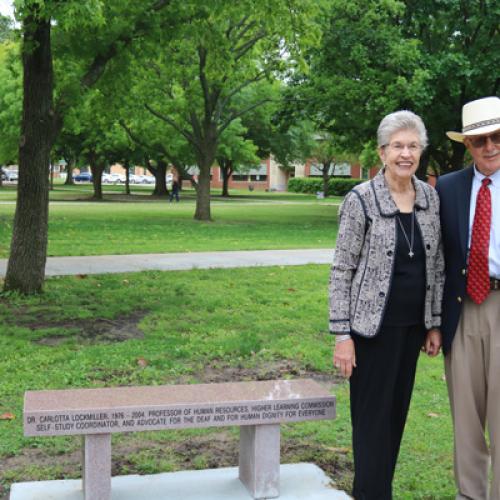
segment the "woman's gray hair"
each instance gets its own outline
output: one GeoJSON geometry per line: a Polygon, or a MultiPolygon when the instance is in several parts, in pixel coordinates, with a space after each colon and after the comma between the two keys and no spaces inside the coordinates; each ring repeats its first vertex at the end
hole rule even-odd
{"type": "Polygon", "coordinates": [[[377,138],[378,146],[381,147],[389,144],[391,136],[395,133],[401,130],[412,130],[417,132],[422,149],[426,148],[428,144],[427,132],[424,124],[421,118],[413,112],[406,110],[400,110],[386,115],[381,121],[377,131],[377,138]]]}

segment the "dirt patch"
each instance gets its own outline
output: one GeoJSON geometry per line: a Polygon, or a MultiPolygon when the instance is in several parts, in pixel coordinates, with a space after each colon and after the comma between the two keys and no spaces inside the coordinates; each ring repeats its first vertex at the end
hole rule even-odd
{"type": "Polygon", "coordinates": [[[30,318],[30,321],[23,323],[21,319],[18,323],[33,330],[48,329],[55,329],[62,330],[67,333],[43,336],[34,341],[39,344],[51,346],[55,345],[59,345],[70,340],[85,344],[93,343],[112,342],[120,342],[132,339],[143,339],[144,333],[137,325],[147,313],[144,311],[137,311],[129,315],[123,316],[114,319],[98,318],[67,320],[52,319],[45,316],[36,319],[30,318]]]}
{"type": "MultiPolygon", "coordinates": [[[[61,319],[59,313],[53,310],[32,312],[28,307],[12,307],[7,304],[9,314],[2,320],[6,323],[28,328],[34,331],[43,330],[56,330],[53,335],[49,334],[40,336],[33,341],[42,345],[58,345],[69,340],[76,341],[85,344],[101,342],[120,342],[132,339],[140,339],[144,338],[144,332],[139,328],[138,324],[150,311],[138,310],[126,315],[122,315],[112,319],[98,317],[81,319],[61,319]]],[[[0,302],[6,303],[0,296],[0,302]]]]}
{"type": "Polygon", "coordinates": [[[297,463],[302,462],[313,463],[318,466],[328,475],[332,482],[332,487],[348,492],[350,491],[353,477],[353,464],[349,448],[336,448],[319,445],[317,443],[311,444],[292,440],[282,442],[281,449],[281,463],[297,463]]]}
{"type": "Polygon", "coordinates": [[[320,372],[305,368],[298,363],[292,360],[276,360],[262,363],[250,368],[244,367],[222,366],[217,362],[213,362],[206,365],[202,371],[188,377],[182,377],[175,382],[179,384],[191,382],[193,378],[202,383],[211,383],[244,381],[263,380],[269,380],[293,378],[312,378],[329,390],[345,380],[335,372],[320,372]]]}
{"type": "MultiPolygon", "coordinates": [[[[142,339],[145,333],[138,327],[138,323],[142,320],[146,313],[142,312],[140,313],[136,312],[128,316],[123,316],[112,320],[103,318],[75,320],[57,323],[52,323],[49,327],[56,328],[62,328],[79,332],[70,338],[83,343],[106,342],[120,342],[133,339],[142,339]]],[[[55,335],[53,336],[47,336],[37,340],[37,343],[44,345],[57,345],[64,342],[69,338],[65,336],[55,335]]],[[[37,327],[30,325],[31,329],[37,327]]]]}

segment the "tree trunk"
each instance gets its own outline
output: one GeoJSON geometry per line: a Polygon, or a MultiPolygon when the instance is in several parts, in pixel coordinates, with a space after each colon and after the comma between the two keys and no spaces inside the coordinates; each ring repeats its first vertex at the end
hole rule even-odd
{"type": "Polygon", "coordinates": [[[130,172],[129,163],[127,160],[124,164],[126,178],[125,187],[125,193],[126,195],[130,195],[131,194],[130,185],[130,172]]]}
{"type": "Polygon", "coordinates": [[[233,167],[232,169],[233,164],[232,160],[220,160],[218,161],[223,183],[222,188],[222,193],[221,193],[223,197],[230,197],[228,188],[229,180],[233,172],[233,167]]]}
{"type": "Polygon", "coordinates": [[[228,197],[230,196],[228,188],[228,186],[230,175],[226,170],[227,169],[221,169],[222,171],[223,182],[222,189],[222,193],[221,193],[223,197],[228,197]]]}
{"type": "Polygon", "coordinates": [[[200,171],[198,179],[198,185],[196,201],[196,207],[194,219],[202,221],[211,221],[210,196],[210,165],[200,166],[200,171]]]}
{"type": "Polygon", "coordinates": [[[33,13],[25,18],[24,25],[23,65],[23,108],[19,154],[19,168],[18,191],[11,246],[4,289],[29,294],[42,292],[44,282],[48,234],[48,178],[51,148],[54,139],[53,78],[51,47],[51,20],[35,19],[33,13]]]}
{"type": "Polygon", "coordinates": [[[151,170],[154,175],[156,180],[154,190],[152,195],[157,196],[168,197],[168,191],[166,183],[166,173],[167,165],[163,160],[159,160],[156,168],[152,169],[151,170]]]}
{"type": "Polygon", "coordinates": [[[197,164],[199,169],[198,186],[196,190],[196,206],[194,218],[197,220],[206,221],[211,221],[210,194],[210,186],[211,168],[215,161],[218,144],[218,134],[216,124],[210,120],[206,120],[203,124],[203,132],[199,137],[198,142],[199,146],[197,149],[197,164]]]}
{"type": "Polygon", "coordinates": [[[93,189],[94,189],[93,199],[97,201],[103,201],[102,184],[102,175],[105,169],[105,165],[101,163],[92,163],[90,167],[91,168],[92,176],[93,189]]]}
{"type": "Polygon", "coordinates": [[[330,174],[330,165],[329,161],[328,163],[324,162],[322,168],[323,189],[324,197],[328,197],[329,186],[330,174]]]}
{"type": "Polygon", "coordinates": [[[75,163],[73,159],[69,159],[71,160],[66,160],[66,179],[64,185],[74,185],[73,175],[73,171],[75,163]]]}

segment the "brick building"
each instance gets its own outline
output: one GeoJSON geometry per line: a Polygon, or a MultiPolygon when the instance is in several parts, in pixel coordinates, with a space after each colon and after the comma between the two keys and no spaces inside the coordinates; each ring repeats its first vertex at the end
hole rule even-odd
{"type": "MultiPolygon", "coordinates": [[[[321,172],[313,160],[309,160],[304,164],[297,164],[293,171],[285,171],[280,168],[278,164],[271,156],[263,161],[259,167],[252,169],[247,173],[242,174],[238,173],[233,174],[229,181],[228,189],[248,189],[250,187],[256,190],[279,191],[286,191],[289,178],[294,177],[321,177],[321,172]]],[[[359,164],[351,165],[346,163],[335,166],[334,175],[355,178],[362,178],[362,170],[359,164]]],[[[211,184],[212,188],[222,188],[223,181],[221,171],[218,167],[213,167],[212,171],[211,184]]],[[[379,167],[374,167],[369,170],[367,178],[373,178],[379,170],[379,167]]]]}

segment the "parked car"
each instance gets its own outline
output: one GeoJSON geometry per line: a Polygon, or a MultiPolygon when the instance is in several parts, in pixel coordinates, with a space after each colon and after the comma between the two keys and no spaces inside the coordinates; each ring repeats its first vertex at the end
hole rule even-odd
{"type": "Polygon", "coordinates": [[[110,175],[114,184],[123,183],[123,185],[126,181],[126,175],[124,174],[111,173],[110,175]]]}
{"type": "Polygon", "coordinates": [[[74,181],[79,182],[92,182],[92,174],[89,172],[81,172],[73,177],[74,181]]]}
{"type": "Polygon", "coordinates": [[[125,175],[123,174],[111,173],[103,173],[102,176],[102,182],[105,183],[112,184],[125,183],[126,179],[125,175]]]}
{"type": "Polygon", "coordinates": [[[145,183],[144,175],[132,174],[130,174],[129,181],[133,184],[141,184],[145,183]]]}
{"type": "Polygon", "coordinates": [[[1,171],[1,176],[3,181],[9,182],[13,182],[18,180],[18,172],[13,170],[3,169],[1,171]]]}

